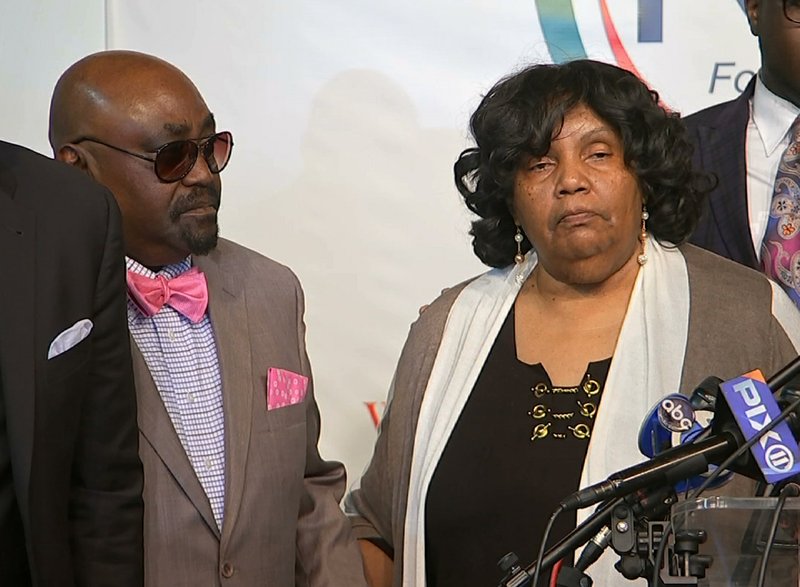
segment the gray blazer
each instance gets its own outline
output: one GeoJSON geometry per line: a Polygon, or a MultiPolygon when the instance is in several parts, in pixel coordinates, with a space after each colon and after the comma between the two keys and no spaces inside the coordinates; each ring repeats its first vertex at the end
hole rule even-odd
{"type": "Polygon", "coordinates": [[[133,344],[133,359],[139,410],[140,454],[145,469],[145,581],[151,587],[178,586],[354,586],[365,585],[359,551],[339,505],[346,483],[344,468],[340,463],[322,460],[318,452],[319,414],[314,398],[311,371],[305,348],[304,304],[302,290],[294,274],[287,268],[222,238],[216,250],[207,256],[195,258],[195,263],[206,275],[209,287],[209,305],[221,366],[225,423],[226,471],[225,519],[220,533],[207,498],[184,451],[139,349],[133,344]],[[268,368],[277,366],[309,377],[309,386],[305,402],[267,411],[265,393],[268,368]]]}

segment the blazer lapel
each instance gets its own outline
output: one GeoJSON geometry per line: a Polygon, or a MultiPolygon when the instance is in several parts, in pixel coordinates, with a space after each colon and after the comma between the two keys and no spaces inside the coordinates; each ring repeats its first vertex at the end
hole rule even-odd
{"type": "Polygon", "coordinates": [[[22,515],[28,519],[28,489],[31,473],[34,437],[35,393],[37,363],[46,361],[46,356],[36,357],[35,343],[36,319],[34,310],[35,292],[35,254],[36,248],[35,217],[34,212],[21,206],[15,201],[16,181],[11,170],[0,165],[0,263],[6,275],[14,277],[14,286],[5,288],[0,306],[0,355],[2,362],[0,369],[3,379],[0,390],[4,395],[9,437],[15,439],[11,444],[11,456],[14,469],[14,478],[22,515]]]}
{"type": "Polygon", "coordinates": [[[219,539],[220,534],[208,499],[202,487],[179,439],[141,352],[131,336],[131,348],[135,382],[137,394],[138,422],[140,431],[149,443],[208,525],[219,539]]]}
{"type": "Polygon", "coordinates": [[[707,154],[706,169],[713,172],[718,178],[719,184],[709,199],[710,212],[714,218],[716,226],[720,227],[719,235],[727,250],[729,258],[757,269],[759,263],[751,236],[748,211],[746,167],[746,131],[750,114],[750,99],[754,93],[755,77],[739,98],[728,107],[724,109],[713,124],[699,129],[701,142],[707,144],[703,149],[707,154]]]}
{"type": "Polygon", "coordinates": [[[222,267],[220,250],[216,249],[208,256],[192,258],[194,262],[206,275],[209,291],[209,311],[215,335],[222,378],[223,402],[225,418],[226,456],[225,510],[222,534],[222,548],[229,540],[239,512],[243,490],[252,422],[253,388],[252,362],[250,352],[250,339],[245,294],[235,276],[222,267]]]}

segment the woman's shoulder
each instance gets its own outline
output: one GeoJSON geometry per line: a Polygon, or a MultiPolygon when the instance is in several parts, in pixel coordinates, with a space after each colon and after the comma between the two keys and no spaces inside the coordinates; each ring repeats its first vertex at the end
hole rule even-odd
{"type": "Polygon", "coordinates": [[[775,337],[775,328],[785,331],[796,347],[800,346],[800,315],[797,308],[782,289],[760,272],[691,245],[684,245],[680,247],[686,261],[689,283],[691,312],[695,319],[714,323],[718,329],[739,328],[741,336],[751,337],[758,332],[767,337],[775,337]]]}
{"type": "Polygon", "coordinates": [[[686,260],[691,290],[696,291],[719,298],[734,298],[753,301],[762,297],[766,302],[772,298],[772,288],[768,279],[763,273],[688,243],[678,247],[686,260]]]}
{"type": "Polygon", "coordinates": [[[467,286],[475,281],[480,276],[475,276],[450,287],[444,288],[438,296],[429,303],[422,306],[419,311],[419,315],[416,320],[411,326],[411,334],[425,337],[436,336],[440,337],[448,317],[453,306],[460,295],[467,286]]]}
{"type": "Polygon", "coordinates": [[[455,303],[460,300],[460,303],[475,304],[481,298],[488,296],[496,296],[507,280],[510,269],[493,269],[484,273],[471,277],[457,284],[442,290],[440,295],[420,309],[420,314],[416,322],[412,326],[412,332],[416,329],[433,330],[441,333],[455,303]]]}
{"type": "Polygon", "coordinates": [[[695,383],[710,373],[726,379],[756,367],[769,374],[773,373],[795,356],[800,346],[800,314],[779,286],[757,271],[691,245],[681,245],[680,250],[686,260],[690,294],[689,333],[685,357],[683,382],[695,383]]]}

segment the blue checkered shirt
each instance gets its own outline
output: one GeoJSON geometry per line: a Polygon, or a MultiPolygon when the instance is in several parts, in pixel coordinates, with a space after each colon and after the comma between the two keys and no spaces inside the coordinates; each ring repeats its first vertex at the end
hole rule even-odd
{"type": "MultiPolygon", "coordinates": [[[[218,527],[222,528],[224,512],[225,472],[224,421],[221,374],[213,329],[207,312],[199,323],[194,323],[171,307],[166,305],[152,317],[145,317],[129,298],[127,313],[130,333],[143,356],[181,443],[208,498],[218,527]]],[[[157,273],[170,280],[191,268],[191,258],[163,268],[157,273]]],[[[153,278],[158,275],[130,258],[126,258],[127,270],[153,278]]]]}

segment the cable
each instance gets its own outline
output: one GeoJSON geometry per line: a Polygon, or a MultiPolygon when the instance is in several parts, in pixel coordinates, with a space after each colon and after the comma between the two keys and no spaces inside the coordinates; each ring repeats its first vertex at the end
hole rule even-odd
{"type": "Polygon", "coordinates": [[[550,518],[543,535],[538,554],[532,583],[532,587],[538,587],[538,582],[542,561],[544,556],[546,543],[554,523],[558,516],[563,511],[563,507],[560,504],[553,513],[550,518]]]}
{"type": "Polygon", "coordinates": [[[660,585],[661,583],[659,574],[669,538],[673,531],[673,527],[671,521],[668,521],[664,529],[661,541],[658,548],[654,562],[654,566],[651,585],[660,585]]]}
{"type": "MultiPolygon", "coordinates": [[[[579,525],[547,551],[541,563],[544,568],[548,568],[566,555],[591,539],[604,525],[608,525],[608,518],[616,507],[624,502],[624,498],[620,497],[602,504],[579,525]]],[[[529,575],[533,572],[536,562],[526,569],[529,575]]]]}
{"type": "Polygon", "coordinates": [[[558,575],[560,571],[563,564],[563,558],[554,565],[551,571],[550,583],[549,584],[550,587],[557,587],[558,575]]]}
{"type": "Polygon", "coordinates": [[[765,549],[762,557],[758,576],[757,587],[763,587],[765,579],[768,561],[777,531],[780,517],[788,497],[797,497],[800,493],[800,487],[792,483],[785,486],[780,492],[765,545],[765,549]]]}

